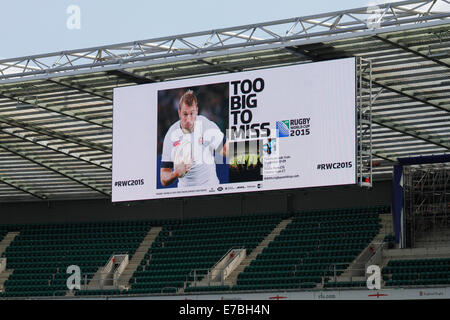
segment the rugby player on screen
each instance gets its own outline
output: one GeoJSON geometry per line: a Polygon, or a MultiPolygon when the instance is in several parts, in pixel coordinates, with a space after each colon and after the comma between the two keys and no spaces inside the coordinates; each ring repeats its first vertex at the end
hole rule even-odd
{"type": "Polygon", "coordinates": [[[170,127],[164,138],[160,174],[160,178],[162,186],[169,186],[178,179],[178,187],[202,186],[207,185],[216,185],[220,183],[216,173],[215,154],[220,154],[226,157],[228,142],[225,142],[224,135],[216,124],[202,115],[198,115],[198,104],[196,96],[192,90],[187,90],[180,99],[178,111],[179,120],[170,127]]]}

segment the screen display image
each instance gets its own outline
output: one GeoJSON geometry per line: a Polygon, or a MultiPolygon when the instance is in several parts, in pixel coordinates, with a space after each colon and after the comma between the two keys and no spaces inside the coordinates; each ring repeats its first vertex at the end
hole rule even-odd
{"type": "Polygon", "coordinates": [[[171,81],[119,88],[114,89],[113,140],[113,170],[112,201],[126,201],[299,188],[352,184],[356,184],[356,62],[354,58],[336,60],[171,81]]]}

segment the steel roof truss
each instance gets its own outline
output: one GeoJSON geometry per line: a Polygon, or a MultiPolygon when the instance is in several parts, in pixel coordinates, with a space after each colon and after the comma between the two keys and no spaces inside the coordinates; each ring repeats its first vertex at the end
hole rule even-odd
{"type": "Polygon", "coordinates": [[[80,172],[75,172],[69,169],[56,165],[51,164],[47,164],[46,160],[34,155],[27,151],[5,143],[1,143],[0,146],[3,149],[19,156],[49,170],[54,172],[67,178],[102,194],[109,196],[111,195],[111,190],[106,190],[100,187],[94,182],[90,181],[93,179],[89,178],[83,177],[80,172]]]}

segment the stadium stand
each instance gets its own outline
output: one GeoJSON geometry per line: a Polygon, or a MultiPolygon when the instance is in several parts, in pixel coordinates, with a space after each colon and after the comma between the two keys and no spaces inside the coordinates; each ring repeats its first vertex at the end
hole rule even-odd
{"type": "Polygon", "coordinates": [[[52,224],[8,226],[7,229],[21,232],[1,256],[7,258],[7,270],[12,268],[13,272],[5,283],[5,291],[2,297],[51,296],[65,296],[67,289],[66,283],[68,276],[66,272],[68,265],[79,265],[88,282],[99,268],[104,266],[112,254],[125,253],[132,255],[147,232],[151,225],[147,222],[121,222],[117,223],[52,224]]]}
{"type": "Polygon", "coordinates": [[[433,285],[450,284],[450,258],[438,258],[434,259],[418,259],[396,260],[392,260],[382,269],[383,278],[386,286],[401,286],[424,285],[433,285]]]}
{"type": "Polygon", "coordinates": [[[333,276],[336,268],[336,274],[340,275],[367,245],[378,232],[380,227],[378,214],[387,211],[384,207],[365,209],[343,209],[316,211],[297,213],[293,221],[252,263],[240,276],[234,290],[279,289],[314,288],[323,280],[327,283],[328,277],[333,276]]]}
{"type": "Polygon", "coordinates": [[[2,241],[4,237],[7,233],[7,229],[1,228],[0,229],[0,241],[2,241]]]}
{"type": "MultiPolygon", "coordinates": [[[[159,221],[135,221],[96,223],[22,225],[0,226],[2,233],[16,231],[20,233],[1,256],[7,258],[7,269],[14,270],[6,282],[2,297],[64,296],[68,294],[66,282],[68,276],[66,272],[68,265],[78,265],[89,282],[95,273],[106,264],[113,254],[126,253],[132,256],[152,227],[161,226],[161,231],[131,277],[128,286],[109,290],[84,288],[74,291],[77,296],[113,295],[126,294],[196,293],[200,292],[315,288],[324,284],[327,288],[327,281],[334,273],[334,265],[339,266],[339,275],[367,245],[380,229],[379,214],[389,210],[388,205],[369,208],[356,208],[299,212],[292,215],[285,213],[159,221]],[[290,222],[250,263],[236,278],[236,283],[224,283],[214,286],[196,285],[219,260],[233,248],[245,248],[248,256],[284,219],[290,222]]],[[[356,282],[347,284],[353,286],[360,285],[356,282]]]]}
{"type": "MultiPolygon", "coordinates": [[[[193,219],[177,225],[164,226],[163,229],[132,278],[132,286],[128,293],[149,293],[176,292],[183,287],[185,281],[191,282],[196,280],[200,280],[206,275],[207,271],[231,249],[242,247],[246,248],[248,255],[258,244],[287,214],[271,214],[269,215],[256,215],[237,217],[221,218],[193,219]],[[197,279],[193,278],[192,270],[196,270],[197,279]]],[[[227,287],[204,288],[206,291],[223,289],[227,287]]],[[[190,288],[186,292],[201,290],[190,288]]]]}

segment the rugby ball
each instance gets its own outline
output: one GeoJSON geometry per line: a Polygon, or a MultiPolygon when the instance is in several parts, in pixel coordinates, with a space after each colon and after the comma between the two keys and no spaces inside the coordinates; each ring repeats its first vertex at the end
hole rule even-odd
{"type": "MultiPolygon", "coordinates": [[[[172,160],[174,164],[174,166],[176,166],[182,163],[186,164],[191,163],[192,163],[192,145],[190,141],[188,140],[182,140],[178,145],[173,148],[172,153],[172,160]]],[[[184,175],[179,177],[183,177],[185,174],[184,175]]]]}

